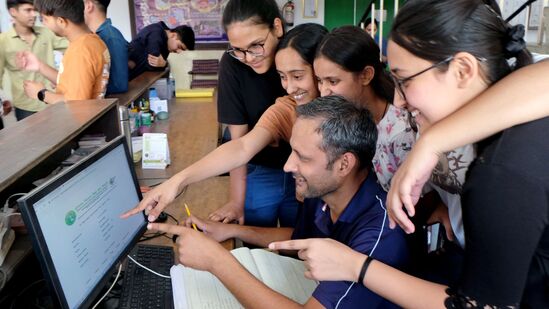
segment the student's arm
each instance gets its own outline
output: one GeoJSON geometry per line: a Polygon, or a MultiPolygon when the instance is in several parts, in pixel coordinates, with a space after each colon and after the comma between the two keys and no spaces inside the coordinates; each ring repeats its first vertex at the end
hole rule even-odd
{"type": "Polygon", "coordinates": [[[148,58],[147,64],[148,66],[148,70],[156,70],[166,67],[167,63],[167,59],[164,59],[161,52],[162,46],[167,44],[167,41],[162,40],[162,36],[158,35],[159,36],[153,35],[149,35],[146,39],[147,44],[146,45],[146,51],[148,58]]]}
{"type": "Polygon", "coordinates": [[[187,185],[200,181],[213,176],[219,175],[243,165],[262,149],[271,142],[272,137],[268,131],[259,127],[254,129],[241,138],[234,139],[220,146],[200,160],[175,175],[159,186],[147,193],[142,201],[134,208],[122,215],[123,219],[147,209],[150,211],[149,216],[149,221],[154,221],[163,209],[177,197],[187,185]]]}
{"type": "MultiPolygon", "coordinates": [[[[25,80],[24,83],[23,88],[26,94],[29,98],[38,99],[37,93],[41,90],[46,88],[43,83],[33,81],[25,80]]],[[[44,95],[44,102],[49,104],[53,104],[65,101],[65,95],[57,93],[47,90],[44,95]]]]}
{"type": "MultiPolygon", "coordinates": [[[[367,256],[356,251],[332,239],[301,239],[270,244],[269,248],[275,250],[299,250],[298,256],[304,260],[307,270],[304,275],[308,278],[322,281],[326,280],[335,281],[343,280],[357,282],[361,268],[367,256]]],[[[416,278],[378,261],[373,260],[368,268],[362,284],[377,294],[400,306],[407,308],[444,308],[444,301],[448,297],[445,291],[447,287],[416,278]]]]}
{"type": "Polygon", "coordinates": [[[39,73],[43,75],[45,77],[54,85],[56,85],[57,81],[57,79],[58,71],[54,68],[45,63],[41,62],[40,61],[39,73]]]}
{"type": "MultiPolygon", "coordinates": [[[[223,206],[209,215],[209,219],[226,223],[237,220],[239,224],[244,224],[245,219],[244,214],[246,188],[247,168],[245,164],[230,171],[230,176],[229,183],[230,181],[229,201],[223,206]]],[[[248,125],[228,125],[228,129],[231,135],[231,141],[245,136],[248,132],[248,125]]],[[[246,162],[252,158],[250,157],[246,162]]]]}
{"type": "Polygon", "coordinates": [[[440,154],[451,150],[480,140],[512,126],[549,116],[549,92],[547,88],[549,81],[549,61],[543,61],[517,70],[495,84],[462,108],[423,132],[405,161],[398,169],[392,181],[392,185],[387,197],[387,202],[390,221],[393,228],[397,223],[407,232],[414,232],[414,227],[403,208],[407,211],[408,215],[413,216],[415,212],[415,204],[420,196],[422,187],[429,178],[440,154]]]}
{"type": "Polygon", "coordinates": [[[23,70],[30,71],[38,72],[49,80],[54,86],[57,82],[57,76],[58,72],[56,69],[41,61],[32,52],[28,51],[21,51],[16,54],[16,63],[17,67],[23,70]]]}
{"type": "Polygon", "coordinates": [[[225,250],[221,245],[200,233],[186,227],[164,224],[154,224],[149,224],[149,229],[179,235],[177,242],[179,262],[188,267],[200,270],[208,271],[217,277],[237,299],[245,308],[309,308],[313,309],[320,308],[324,308],[319,302],[312,298],[303,306],[280,294],[271,289],[257,279],[244,268],[229,251],[225,250]]]}
{"type": "Polygon", "coordinates": [[[277,228],[258,227],[233,224],[226,224],[210,220],[203,220],[193,216],[186,219],[185,226],[190,227],[194,224],[206,235],[215,240],[221,242],[231,238],[236,238],[240,239],[244,242],[252,244],[261,247],[267,247],[269,243],[276,241],[282,241],[291,239],[293,228],[277,228]]]}

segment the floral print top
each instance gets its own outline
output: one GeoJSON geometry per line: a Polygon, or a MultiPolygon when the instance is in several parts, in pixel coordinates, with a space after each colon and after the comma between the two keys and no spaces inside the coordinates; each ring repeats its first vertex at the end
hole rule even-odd
{"type": "Polygon", "coordinates": [[[403,162],[415,141],[415,134],[410,125],[408,111],[397,107],[392,104],[389,104],[387,111],[381,121],[377,124],[378,136],[376,146],[376,152],[372,161],[374,169],[377,175],[378,181],[385,191],[389,191],[391,180],[399,165],[403,162]]]}

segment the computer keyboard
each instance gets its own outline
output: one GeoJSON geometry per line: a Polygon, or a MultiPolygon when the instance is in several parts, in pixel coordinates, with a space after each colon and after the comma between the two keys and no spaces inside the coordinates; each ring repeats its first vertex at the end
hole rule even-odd
{"type": "MultiPolygon", "coordinates": [[[[119,308],[127,309],[156,308],[173,308],[173,296],[172,292],[171,279],[160,277],[144,269],[129,259],[124,273],[122,293],[120,299],[119,308]]],[[[134,248],[130,254],[136,261],[154,271],[164,275],[169,275],[171,266],[174,264],[174,256],[172,247],[139,244],[134,248]]]]}

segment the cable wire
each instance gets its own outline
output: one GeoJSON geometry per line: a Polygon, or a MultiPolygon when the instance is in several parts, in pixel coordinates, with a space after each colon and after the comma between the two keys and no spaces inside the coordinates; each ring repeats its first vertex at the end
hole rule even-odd
{"type": "Polygon", "coordinates": [[[171,279],[171,277],[167,275],[164,275],[152,270],[149,268],[141,264],[135,260],[132,256],[128,255],[128,258],[132,261],[137,265],[154,274],[163,278],[170,279],[171,279]]]}
{"type": "Polygon", "coordinates": [[[116,276],[112,284],[106,292],[95,304],[92,308],[93,309],[95,309],[101,302],[109,293],[112,289],[118,280],[119,277],[121,273],[122,268],[122,264],[120,262],[119,264],[119,268],[116,276]]]}

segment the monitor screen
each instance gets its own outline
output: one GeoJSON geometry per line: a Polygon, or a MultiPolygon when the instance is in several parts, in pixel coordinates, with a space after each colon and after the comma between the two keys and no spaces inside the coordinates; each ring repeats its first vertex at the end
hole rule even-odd
{"type": "Polygon", "coordinates": [[[89,306],[108,280],[117,264],[135,244],[146,228],[145,216],[134,216],[124,220],[118,217],[124,212],[137,204],[142,197],[123,136],[114,140],[106,146],[19,200],[21,210],[33,242],[34,249],[43,269],[44,273],[62,308],[76,308],[89,306]]]}

